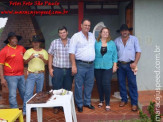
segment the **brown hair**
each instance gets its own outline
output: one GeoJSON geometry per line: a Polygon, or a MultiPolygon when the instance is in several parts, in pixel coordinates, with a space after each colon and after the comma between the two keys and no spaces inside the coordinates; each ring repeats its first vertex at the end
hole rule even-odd
{"type": "Polygon", "coordinates": [[[105,40],[108,42],[111,40],[110,31],[108,27],[104,27],[100,30],[99,35],[97,39],[97,42],[99,42],[101,38],[101,34],[104,29],[107,29],[109,33],[109,35],[107,39],[105,40]]]}

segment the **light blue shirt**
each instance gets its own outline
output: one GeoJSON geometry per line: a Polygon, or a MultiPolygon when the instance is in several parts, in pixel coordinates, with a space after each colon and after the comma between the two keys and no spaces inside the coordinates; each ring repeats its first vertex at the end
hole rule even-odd
{"type": "Polygon", "coordinates": [[[95,60],[94,65],[95,63],[95,69],[111,69],[113,65],[113,63],[116,63],[117,61],[117,52],[115,43],[111,40],[112,41],[107,42],[107,52],[102,56],[101,52],[101,48],[102,44],[101,39],[98,43],[96,40],[95,47],[95,60]]]}
{"type": "Polygon", "coordinates": [[[88,34],[88,41],[87,39],[83,33],[82,32],[82,31],[79,32],[74,34],[71,39],[70,42],[69,53],[74,54],[75,54],[75,58],[76,60],[89,61],[94,61],[95,57],[95,39],[94,35],[90,32],[88,34]]]}
{"type": "Polygon", "coordinates": [[[115,39],[115,43],[117,48],[118,56],[118,61],[122,61],[127,62],[134,61],[135,59],[136,52],[141,52],[140,45],[139,47],[139,42],[137,38],[135,36],[129,35],[129,39],[128,39],[126,44],[125,47],[122,41],[121,37],[119,37],[115,39]]]}

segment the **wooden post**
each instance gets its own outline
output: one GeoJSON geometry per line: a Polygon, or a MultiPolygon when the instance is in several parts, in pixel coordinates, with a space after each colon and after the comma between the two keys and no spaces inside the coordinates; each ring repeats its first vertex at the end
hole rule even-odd
{"type": "Polygon", "coordinates": [[[84,14],[84,3],[82,2],[78,2],[78,29],[80,32],[81,28],[81,22],[83,18],[84,14]]]}

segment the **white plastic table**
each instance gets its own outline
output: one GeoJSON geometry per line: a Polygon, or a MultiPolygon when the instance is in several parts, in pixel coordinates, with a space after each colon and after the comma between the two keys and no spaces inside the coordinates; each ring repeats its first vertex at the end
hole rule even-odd
{"type": "MultiPolygon", "coordinates": [[[[74,122],[78,122],[77,121],[74,102],[73,96],[73,93],[70,91],[69,90],[69,94],[65,95],[53,95],[48,102],[44,103],[40,103],[36,104],[26,104],[26,122],[30,122],[31,118],[31,108],[36,108],[37,110],[37,118],[38,122],[42,122],[42,108],[45,107],[53,107],[62,106],[63,108],[66,122],[72,122],[72,117],[74,121],[74,122]]],[[[30,101],[36,94],[32,97],[32,98],[28,100],[27,102],[28,103],[28,101],[30,101]]]]}

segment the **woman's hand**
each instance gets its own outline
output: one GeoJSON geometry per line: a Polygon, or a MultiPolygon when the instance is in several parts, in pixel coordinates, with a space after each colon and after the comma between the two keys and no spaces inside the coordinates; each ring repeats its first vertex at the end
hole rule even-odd
{"type": "Polygon", "coordinates": [[[114,63],[113,68],[113,73],[115,73],[117,71],[118,67],[117,68],[117,63],[114,63]]]}

